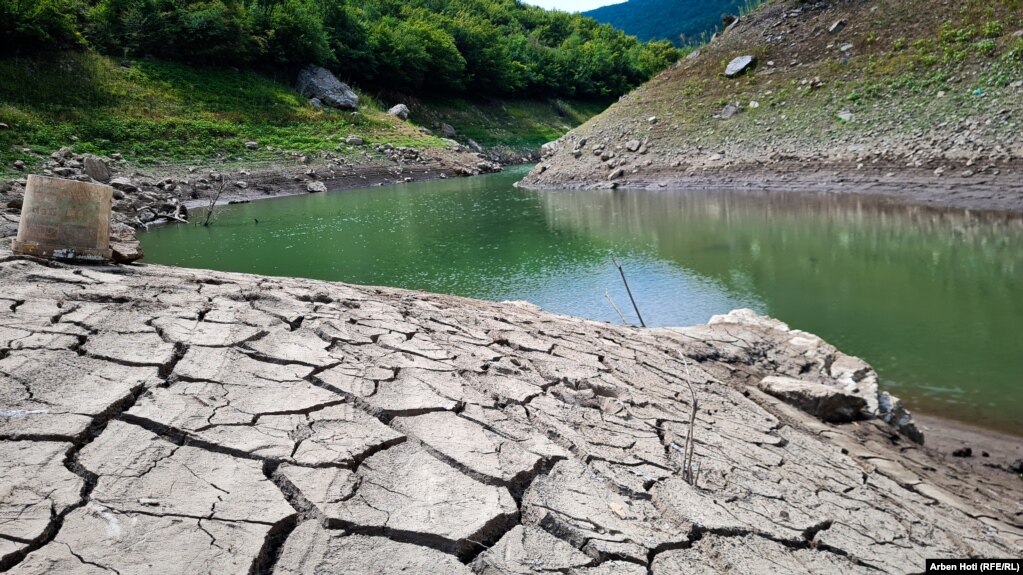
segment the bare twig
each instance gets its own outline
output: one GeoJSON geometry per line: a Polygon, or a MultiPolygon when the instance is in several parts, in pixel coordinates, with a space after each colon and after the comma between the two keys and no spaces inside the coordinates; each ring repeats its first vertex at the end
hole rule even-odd
{"type": "Polygon", "coordinates": [[[623,269],[612,252],[611,256],[612,262],[619,271],[628,294],[641,326],[645,328],[646,326],[635,300],[628,283],[623,269]]]}
{"type": "Polygon", "coordinates": [[[211,224],[211,220],[214,213],[214,209],[226,186],[227,181],[221,173],[219,176],[219,188],[217,189],[215,194],[211,195],[205,218],[203,225],[205,228],[211,224]]]}
{"type": "Polygon", "coordinates": [[[688,483],[695,486],[698,480],[699,472],[698,468],[694,470],[693,461],[695,450],[695,431],[696,418],[699,407],[699,403],[692,382],[692,375],[688,359],[683,353],[679,352],[679,355],[683,362],[686,373],[686,382],[691,394],[692,404],[692,408],[689,425],[683,450],[683,479],[688,483]]]}
{"type": "Polygon", "coordinates": [[[611,298],[609,293],[607,289],[605,289],[605,297],[611,306],[621,319],[623,324],[628,325],[628,323],[621,311],[611,298]]]}

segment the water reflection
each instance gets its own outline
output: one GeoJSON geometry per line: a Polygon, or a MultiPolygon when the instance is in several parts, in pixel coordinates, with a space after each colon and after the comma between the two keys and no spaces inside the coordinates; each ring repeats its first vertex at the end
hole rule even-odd
{"type": "MultiPolygon", "coordinates": [[[[1001,215],[890,206],[871,198],[760,193],[700,193],[595,191],[561,191],[540,194],[545,215],[552,228],[582,233],[609,244],[641,243],[661,260],[719,285],[734,300],[756,300],[755,308],[827,339],[843,350],[866,358],[878,369],[886,385],[922,409],[1023,434],[1023,264],[1023,219],[1001,215]]],[[[655,299],[643,315],[656,318],[661,306],[655,299]]]]}

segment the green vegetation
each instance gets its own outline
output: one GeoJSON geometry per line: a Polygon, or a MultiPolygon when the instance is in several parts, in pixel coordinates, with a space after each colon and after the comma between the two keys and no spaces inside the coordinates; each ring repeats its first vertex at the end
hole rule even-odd
{"type": "Polygon", "coordinates": [[[601,7],[583,14],[600,22],[604,22],[646,41],[657,40],[668,40],[679,46],[704,41],[722,24],[722,14],[738,15],[747,12],[763,0],[628,0],[627,2],[601,7]]]}
{"type": "Polygon", "coordinates": [[[442,122],[452,125],[461,136],[475,141],[485,147],[511,153],[535,152],[542,144],[556,139],[572,128],[583,123],[591,117],[603,111],[611,102],[574,101],[570,102],[561,100],[543,101],[498,101],[487,103],[474,103],[457,98],[431,100],[426,106],[417,106],[413,111],[413,119],[424,125],[432,126],[442,122]]]}
{"type": "MultiPolygon", "coordinates": [[[[367,141],[422,148],[444,145],[437,137],[422,134],[415,126],[386,115],[377,99],[363,94],[360,113],[353,114],[315,108],[287,85],[255,72],[224,69],[200,69],[186,65],[152,60],[140,60],[120,65],[116,60],[89,52],[60,53],[55,59],[0,59],[0,121],[11,127],[0,131],[0,174],[11,173],[14,160],[24,160],[31,168],[54,149],[73,144],[78,153],[119,154],[142,166],[162,162],[203,164],[215,160],[255,162],[282,159],[279,150],[305,154],[328,152],[354,154],[357,150],[340,144],[349,135],[359,135],[367,141]],[[246,149],[246,141],[260,144],[256,150],[246,149]]],[[[571,102],[564,105],[574,114],[560,117],[551,104],[510,99],[475,105],[464,100],[448,99],[414,106],[421,124],[448,122],[484,145],[521,151],[557,137],[602,109],[600,104],[571,102]]]]}
{"type": "Polygon", "coordinates": [[[532,95],[597,98],[619,96],[676,60],[679,53],[667,42],[645,44],[617,30],[584,17],[527,6],[515,0],[157,0],[0,0],[0,33],[5,38],[0,53],[26,55],[57,49],[89,47],[116,57],[145,57],[210,66],[233,66],[264,70],[291,70],[312,62],[333,68],[358,86],[406,93],[448,95],[532,95]]]}

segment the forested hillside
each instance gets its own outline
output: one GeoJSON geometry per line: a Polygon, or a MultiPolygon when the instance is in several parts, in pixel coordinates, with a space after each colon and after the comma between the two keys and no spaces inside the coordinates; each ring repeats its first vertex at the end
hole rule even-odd
{"type": "Polygon", "coordinates": [[[757,3],[750,0],[629,0],[622,3],[602,7],[582,14],[600,22],[609,24],[643,41],[669,40],[679,45],[699,41],[712,34],[721,23],[721,15],[726,14],[736,14],[747,6],[757,3]]]}
{"type": "Polygon", "coordinates": [[[146,57],[209,66],[229,66],[278,71],[314,63],[327,66],[358,86],[409,93],[594,97],[619,96],[677,59],[676,51],[668,42],[644,44],[620,31],[581,16],[543,10],[512,0],[193,0],[0,0],[0,55],[32,55],[60,50],[89,48],[116,57],[146,57]]]}

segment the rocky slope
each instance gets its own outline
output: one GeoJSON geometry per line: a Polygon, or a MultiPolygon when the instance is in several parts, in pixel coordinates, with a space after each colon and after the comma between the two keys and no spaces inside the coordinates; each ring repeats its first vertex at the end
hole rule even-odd
{"type": "Polygon", "coordinates": [[[576,575],[716,572],[905,573],[922,571],[925,558],[1017,556],[1023,552],[1022,482],[1006,473],[1003,481],[971,478],[902,434],[915,435],[911,420],[892,398],[877,394],[873,370],[813,336],[743,311],[714,319],[710,325],[684,329],[632,329],[552,315],[527,304],[483,302],[400,290],[158,267],[77,268],[0,255],[0,571],[16,574],[271,573],[487,574],[557,572],[576,575]],[[841,426],[817,417],[858,420],[841,426]]]}
{"type": "Polygon", "coordinates": [[[707,45],[568,135],[545,147],[544,159],[523,184],[529,187],[645,187],[719,184],[760,187],[775,182],[779,188],[856,187],[860,191],[897,190],[908,182],[926,182],[945,203],[1023,210],[1023,16],[1012,2],[935,3],[912,0],[879,3],[854,0],[803,2],[774,0],[743,19],[707,45]],[[728,64],[743,56],[752,57],[753,64],[732,78],[725,74],[728,64]],[[978,191],[979,199],[962,201],[949,188],[978,191]]]}

